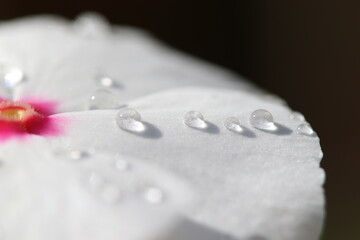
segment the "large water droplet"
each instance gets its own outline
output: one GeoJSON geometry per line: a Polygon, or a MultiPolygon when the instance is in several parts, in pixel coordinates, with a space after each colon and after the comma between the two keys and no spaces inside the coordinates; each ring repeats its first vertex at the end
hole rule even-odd
{"type": "Polygon", "coordinates": [[[238,119],[234,117],[230,117],[226,119],[224,124],[227,129],[235,132],[239,132],[238,133],[243,131],[243,130],[238,119]]]}
{"type": "Polygon", "coordinates": [[[297,128],[298,133],[302,134],[303,135],[311,136],[315,136],[315,133],[311,126],[307,123],[302,123],[304,124],[300,124],[297,128]]]}
{"type": "Polygon", "coordinates": [[[194,128],[204,129],[208,126],[207,125],[202,114],[200,112],[196,111],[191,111],[187,113],[184,118],[184,123],[188,126],[194,128]]]}
{"type": "Polygon", "coordinates": [[[118,202],[120,199],[121,193],[117,186],[113,185],[106,185],[103,189],[101,196],[104,202],[112,204],[118,202]]]}
{"type": "Polygon", "coordinates": [[[150,203],[153,204],[158,204],[163,202],[164,200],[164,194],[162,190],[156,187],[151,187],[145,190],[145,200],[150,203]]]}
{"type": "Polygon", "coordinates": [[[275,126],[272,114],[268,111],[263,109],[259,109],[251,113],[250,120],[250,124],[254,127],[258,129],[265,130],[269,130],[271,131],[276,130],[276,126],[275,126]]]}
{"type": "Polygon", "coordinates": [[[302,113],[298,112],[294,111],[296,112],[292,112],[290,115],[290,119],[301,121],[305,121],[305,118],[302,113]]]}
{"type": "Polygon", "coordinates": [[[140,114],[135,110],[130,108],[126,108],[119,111],[117,115],[116,122],[119,127],[124,130],[134,132],[141,132],[145,130],[145,126],[142,122],[140,114]]]}
{"type": "Polygon", "coordinates": [[[24,74],[22,70],[20,68],[11,66],[0,66],[0,79],[3,86],[8,89],[12,89],[14,88],[24,81],[24,74]]]}
{"type": "Polygon", "coordinates": [[[116,169],[120,171],[125,171],[129,169],[130,168],[130,164],[126,161],[122,159],[118,159],[117,161],[116,159],[115,165],[116,169]]]}
{"type": "Polygon", "coordinates": [[[91,96],[89,100],[89,109],[93,110],[100,109],[113,109],[118,107],[119,106],[114,95],[110,92],[106,90],[102,89],[94,92],[91,96]]]}

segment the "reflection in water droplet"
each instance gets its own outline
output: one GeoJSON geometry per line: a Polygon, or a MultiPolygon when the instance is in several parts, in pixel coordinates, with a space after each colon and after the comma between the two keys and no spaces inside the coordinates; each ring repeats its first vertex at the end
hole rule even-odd
{"type": "Polygon", "coordinates": [[[102,89],[94,92],[91,96],[89,100],[89,108],[90,110],[103,109],[113,109],[118,107],[119,106],[114,95],[110,92],[106,90],[102,89]]]}
{"type": "Polygon", "coordinates": [[[305,121],[305,118],[302,113],[298,112],[294,111],[296,112],[291,113],[290,115],[290,119],[301,121],[305,121]]]}
{"type": "Polygon", "coordinates": [[[24,81],[24,76],[23,71],[19,68],[11,66],[0,66],[0,80],[3,86],[4,87],[8,89],[12,89],[14,88],[24,81]]]}
{"type": "Polygon", "coordinates": [[[315,136],[315,133],[310,125],[306,123],[302,123],[304,124],[300,124],[297,128],[298,133],[309,136],[315,136]]]}
{"type": "Polygon", "coordinates": [[[117,115],[116,122],[119,127],[124,130],[134,132],[142,132],[145,130],[145,126],[142,122],[140,114],[135,110],[130,108],[126,108],[119,111],[117,115]]]}
{"type": "Polygon", "coordinates": [[[120,198],[121,193],[119,189],[115,186],[113,185],[106,185],[103,189],[101,196],[104,202],[112,204],[118,202],[120,198]]]}
{"type": "Polygon", "coordinates": [[[105,183],[105,179],[99,174],[96,172],[92,172],[89,177],[88,182],[91,188],[93,189],[97,189],[101,188],[104,184],[105,183]]]}
{"type": "Polygon", "coordinates": [[[255,128],[263,130],[268,130],[272,131],[276,130],[276,126],[275,126],[272,114],[268,111],[263,109],[259,109],[251,113],[250,120],[250,124],[255,128]]]}
{"type": "Polygon", "coordinates": [[[235,132],[239,132],[238,133],[243,131],[243,130],[238,119],[234,117],[230,117],[226,119],[224,124],[227,129],[235,132]]]}
{"type": "Polygon", "coordinates": [[[152,187],[147,189],[146,188],[145,195],[145,200],[150,203],[153,204],[158,204],[163,202],[164,200],[164,194],[162,190],[158,188],[154,187],[152,187]]]}
{"type": "Polygon", "coordinates": [[[85,151],[77,150],[70,150],[68,153],[68,157],[73,160],[80,160],[85,158],[89,156],[89,153],[85,151]]]}
{"type": "Polygon", "coordinates": [[[204,129],[208,126],[207,125],[202,114],[199,112],[195,111],[191,111],[187,113],[184,118],[184,123],[188,126],[194,128],[204,129]]]}
{"type": "Polygon", "coordinates": [[[116,160],[115,165],[116,169],[120,171],[125,171],[129,169],[130,168],[130,164],[126,161],[122,159],[118,159],[120,160],[116,160]]]}

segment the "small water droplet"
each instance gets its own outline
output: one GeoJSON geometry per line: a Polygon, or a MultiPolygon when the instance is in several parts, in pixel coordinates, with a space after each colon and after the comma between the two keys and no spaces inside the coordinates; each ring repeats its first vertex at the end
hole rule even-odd
{"type": "Polygon", "coordinates": [[[90,110],[103,109],[113,109],[118,107],[119,106],[114,95],[110,92],[106,90],[102,89],[94,92],[91,96],[89,100],[89,108],[90,110]]]}
{"type": "Polygon", "coordinates": [[[276,126],[275,126],[272,114],[268,111],[263,109],[259,109],[251,113],[250,120],[250,124],[255,128],[263,130],[268,130],[272,131],[276,130],[276,126]]]}
{"type": "Polygon", "coordinates": [[[101,196],[104,202],[112,204],[118,202],[120,198],[121,194],[120,190],[115,186],[113,185],[109,185],[105,186],[101,194],[101,196]]]}
{"type": "Polygon", "coordinates": [[[305,118],[302,113],[298,112],[294,111],[296,112],[292,112],[290,115],[290,119],[301,121],[305,121],[305,118]]]}
{"type": "Polygon", "coordinates": [[[91,188],[94,189],[98,189],[102,187],[105,183],[105,179],[99,174],[96,172],[92,172],[89,177],[88,182],[91,188]]]}
{"type": "Polygon", "coordinates": [[[163,202],[164,200],[164,194],[162,190],[156,187],[151,187],[147,189],[146,189],[145,193],[145,197],[146,201],[152,204],[159,204],[163,202]]]}
{"type": "Polygon", "coordinates": [[[302,123],[304,124],[300,124],[297,128],[298,133],[302,134],[303,135],[311,136],[315,136],[315,133],[312,128],[308,123],[302,123]]]}
{"type": "Polygon", "coordinates": [[[12,89],[14,88],[24,81],[24,74],[22,70],[20,68],[11,66],[0,66],[0,79],[2,83],[3,86],[8,89],[12,89]]]}
{"type": "Polygon", "coordinates": [[[135,110],[130,108],[126,108],[119,111],[117,115],[116,122],[119,127],[124,130],[134,132],[142,132],[145,130],[145,126],[142,122],[140,114],[135,110]]]}
{"type": "Polygon", "coordinates": [[[0,159],[0,168],[4,166],[4,160],[0,159]]]}
{"type": "Polygon", "coordinates": [[[98,82],[100,86],[109,87],[113,87],[114,85],[114,80],[111,78],[107,76],[100,76],[97,78],[97,82],[98,82]]]}
{"type": "Polygon", "coordinates": [[[118,159],[117,161],[116,159],[115,165],[116,169],[120,171],[125,171],[129,169],[130,168],[130,164],[126,161],[122,159],[118,159]]]}
{"type": "Polygon", "coordinates": [[[230,117],[226,119],[224,124],[227,129],[235,132],[239,132],[238,133],[243,131],[243,130],[238,119],[234,117],[230,117]]]}
{"type": "Polygon", "coordinates": [[[75,150],[70,150],[68,153],[68,157],[73,160],[80,160],[85,158],[89,156],[89,153],[87,151],[75,150]]]}
{"type": "Polygon", "coordinates": [[[73,27],[75,33],[76,33],[83,37],[88,38],[101,38],[108,35],[111,31],[111,27],[109,23],[106,18],[103,17],[103,16],[96,13],[84,13],[75,19],[73,27]]]}
{"type": "Polygon", "coordinates": [[[188,126],[194,128],[204,129],[208,126],[207,125],[202,114],[200,112],[196,111],[191,111],[187,113],[184,118],[184,123],[188,126]]]}

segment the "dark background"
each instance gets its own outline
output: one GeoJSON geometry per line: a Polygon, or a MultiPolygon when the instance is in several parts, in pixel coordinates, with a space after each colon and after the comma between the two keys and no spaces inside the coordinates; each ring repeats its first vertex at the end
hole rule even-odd
{"type": "Polygon", "coordinates": [[[337,240],[360,239],[359,174],[360,160],[358,156],[360,117],[359,111],[360,91],[360,1],[320,0],[304,1],[274,0],[263,1],[249,0],[190,1],[154,0],[111,1],[73,0],[52,1],[44,0],[1,0],[0,9],[0,19],[3,20],[31,14],[46,13],[54,13],[73,18],[81,12],[91,10],[101,12],[113,23],[132,25],[146,29],[162,40],[177,48],[231,69],[243,75],[260,86],[279,95],[286,100],[292,108],[303,112],[321,138],[321,143],[325,154],[322,164],[327,173],[326,191],[328,216],[322,240],[337,240]]]}

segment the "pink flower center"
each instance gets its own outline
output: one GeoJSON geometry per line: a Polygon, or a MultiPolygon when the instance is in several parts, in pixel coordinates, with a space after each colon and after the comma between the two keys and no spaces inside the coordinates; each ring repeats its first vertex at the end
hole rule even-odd
{"type": "Polygon", "coordinates": [[[55,113],[55,109],[57,104],[53,102],[35,101],[30,100],[26,101],[16,101],[0,100],[0,142],[15,137],[24,137],[30,135],[53,136],[59,135],[62,131],[61,122],[64,120],[51,115],[55,113]]]}

